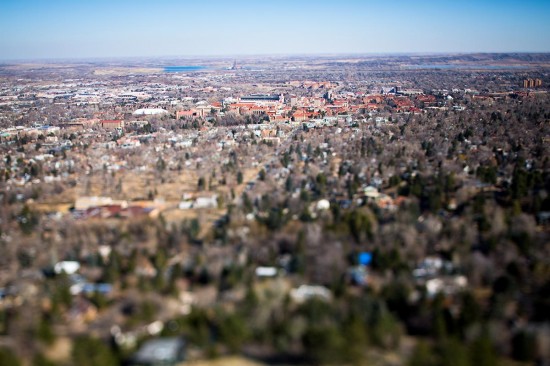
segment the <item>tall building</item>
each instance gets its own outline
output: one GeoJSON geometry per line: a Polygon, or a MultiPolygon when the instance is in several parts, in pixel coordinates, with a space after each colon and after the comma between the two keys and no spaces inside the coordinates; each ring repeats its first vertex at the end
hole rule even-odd
{"type": "Polygon", "coordinates": [[[534,79],[531,78],[523,80],[523,88],[534,88],[542,86],[542,80],[540,79],[534,79]]]}
{"type": "Polygon", "coordinates": [[[234,70],[238,70],[242,68],[239,65],[238,67],[237,60],[235,59],[233,64],[231,68],[229,69],[234,70]]]}

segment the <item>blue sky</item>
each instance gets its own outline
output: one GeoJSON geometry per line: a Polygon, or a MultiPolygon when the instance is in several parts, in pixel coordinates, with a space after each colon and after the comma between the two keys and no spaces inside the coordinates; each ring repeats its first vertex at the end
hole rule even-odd
{"type": "Polygon", "coordinates": [[[437,52],[550,52],[550,0],[459,0],[396,0],[392,1],[348,0],[331,1],[269,0],[216,0],[210,1],[142,0],[0,0],[0,59],[69,58],[111,57],[285,54],[382,53],[437,52]]]}

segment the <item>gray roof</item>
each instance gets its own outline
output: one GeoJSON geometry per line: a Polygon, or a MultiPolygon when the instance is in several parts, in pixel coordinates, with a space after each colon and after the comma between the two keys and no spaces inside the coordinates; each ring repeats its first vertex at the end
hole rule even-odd
{"type": "Polygon", "coordinates": [[[252,94],[254,95],[250,95],[241,97],[241,100],[257,100],[274,101],[278,101],[279,99],[279,95],[270,95],[252,94]]]}
{"type": "Polygon", "coordinates": [[[176,337],[167,337],[163,338],[153,339],[146,341],[134,355],[132,361],[136,364],[151,364],[155,365],[157,364],[177,362],[183,360],[183,355],[185,342],[182,338],[176,337]]]}

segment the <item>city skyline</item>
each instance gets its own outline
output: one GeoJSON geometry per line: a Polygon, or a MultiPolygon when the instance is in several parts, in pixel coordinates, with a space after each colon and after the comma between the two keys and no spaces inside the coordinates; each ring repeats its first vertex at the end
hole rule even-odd
{"type": "Polygon", "coordinates": [[[45,2],[32,0],[20,1],[7,0],[0,5],[0,30],[5,36],[0,41],[0,60],[32,59],[191,56],[214,56],[298,54],[455,53],[486,52],[550,52],[550,24],[544,20],[550,15],[550,3],[543,1],[464,1],[459,4],[433,1],[395,1],[390,4],[370,1],[302,1],[297,4],[286,0],[270,3],[247,1],[210,1],[206,4],[193,2],[165,0],[153,2],[123,0],[113,3],[105,1],[82,2],[59,1],[45,2]]]}

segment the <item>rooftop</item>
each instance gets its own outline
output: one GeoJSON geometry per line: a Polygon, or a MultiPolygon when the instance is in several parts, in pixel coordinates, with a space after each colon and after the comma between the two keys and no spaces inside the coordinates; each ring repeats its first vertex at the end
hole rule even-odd
{"type": "Polygon", "coordinates": [[[131,365],[154,365],[182,361],[184,357],[184,352],[185,342],[182,338],[174,337],[168,337],[166,338],[152,339],[145,342],[133,357],[131,365]]]}

